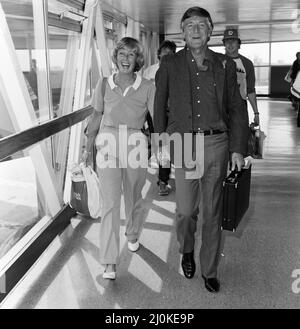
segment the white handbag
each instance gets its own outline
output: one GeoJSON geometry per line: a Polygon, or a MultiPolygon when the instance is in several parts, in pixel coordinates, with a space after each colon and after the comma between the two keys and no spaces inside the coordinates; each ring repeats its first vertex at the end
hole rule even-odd
{"type": "Polygon", "coordinates": [[[102,198],[101,194],[100,183],[96,173],[94,171],[90,166],[85,166],[82,162],[80,165],[84,178],[86,182],[88,198],[88,207],[90,214],[91,218],[97,218],[101,216],[102,206],[102,198]]]}

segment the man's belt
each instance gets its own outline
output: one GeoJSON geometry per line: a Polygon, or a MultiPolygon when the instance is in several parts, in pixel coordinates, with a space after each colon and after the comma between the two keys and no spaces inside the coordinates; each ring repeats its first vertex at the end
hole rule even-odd
{"type": "Polygon", "coordinates": [[[203,130],[193,131],[193,134],[204,134],[204,136],[208,135],[212,135],[224,133],[225,131],[220,130],[216,129],[212,129],[208,130],[203,130]]]}

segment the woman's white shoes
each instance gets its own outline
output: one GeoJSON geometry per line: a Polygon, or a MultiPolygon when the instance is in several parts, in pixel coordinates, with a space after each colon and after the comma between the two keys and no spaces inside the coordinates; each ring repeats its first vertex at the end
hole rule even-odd
{"type": "Polygon", "coordinates": [[[114,265],[106,265],[106,267],[103,273],[103,277],[104,279],[108,279],[112,280],[116,279],[116,266],[114,265]]]}
{"type": "MultiPolygon", "coordinates": [[[[114,266],[108,265],[107,264],[102,276],[103,276],[104,280],[105,279],[115,280],[116,278],[116,273],[115,268],[116,270],[115,264],[114,266]],[[106,270],[109,269],[108,271],[106,270]],[[113,269],[114,271],[111,270],[113,269]]],[[[135,252],[139,249],[140,245],[138,241],[137,241],[133,243],[128,241],[128,248],[131,252],[135,252]]]]}
{"type": "Polygon", "coordinates": [[[115,280],[116,278],[116,272],[104,272],[103,274],[103,278],[106,279],[115,280]]]}
{"type": "Polygon", "coordinates": [[[139,245],[140,246],[138,241],[137,241],[134,243],[128,241],[128,249],[133,252],[135,252],[139,249],[139,245]]]}

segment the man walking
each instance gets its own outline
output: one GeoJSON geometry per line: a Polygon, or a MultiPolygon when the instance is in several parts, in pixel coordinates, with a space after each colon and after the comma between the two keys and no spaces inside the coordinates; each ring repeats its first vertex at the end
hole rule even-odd
{"type": "Polygon", "coordinates": [[[234,60],[236,64],[237,80],[239,87],[241,96],[246,103],[247,98],[248,98],[254,113],[254,123],[259,126],[259,112],[258,112],[256,95],[255,86],[255,74],[254,67],[252,61],[239,53],[241,43],[241,39],[239,37],[238,30],[233,28],[229,28],[224,31],[223,43],[225,47],[226,56],[234,60]]]}
{"type": "MultiPolygon", "coordinates": [[[[181,22],[182,34],[186,44],[184,49],[171,56],[167,55],[163,58],[156,76],[156,92],[154,106],[154,129],[156,133],[180,134],[183,138],[187,134],[195,139],[200,136],[203,141],[202,151],[197,143],[182,146],[185,153],[185,148],[193,148],[193,153],[203,154],[204,147],[203,171],[199,178],[188,175],[190,170],[186,165],[175,167],[176,197],[176,228],[179,245],[179,251],[182,255],[181,264],[185,277],[191,279],[195,272],[194,248],[200,199],[202,197],[203,207],[202,242],[200,254],[201,273],[207,290],[211,292],[218,292],[221,284],[217,278],[217,267],[219,262],[220,252],[222,209],[222,184],[227,172],[229,151],[231,159],[231,168],[237,167],[240,171],[244,163],[243,155],[247,153],[248,130],[248,114],[245,104],[240,97],[236,77],[236,65],[231,59],[226,60],[225,56],[214,52],[208,49],[207,44],[213,29],[213,23],[210,15],[205,9],[198,7],[191,7],[183,15],[181,22]],[[200,195],[200,184],[202,188],[200,195]]],[[[171,154],[171,160],[174,161],[174,157],[179,150],[175,148],[171,154]]]]}
{"type": "MultiPolygon", "coordinates": [[[[171,54],[175,54],[176,50],[176,45],[173,41],[165,40],[164,40],[159,47],[157,52],[157,56],[159,61],[160,62],[150,66],[145,70],[143,74],[144,78],[148,79],[154,82],[156,73],[159,68],[159,65],[162,59],[165,55],[171,54]]],[[[171,187],[169,184],[170,175],[171,171],[171,165],[170,163],[168,168],[168,166],[164,166],[164,167],[160,164],[159,163],[158,185],[158,193],[159,195],[164,196],[168,195],[171,189],[171,187]]]]}

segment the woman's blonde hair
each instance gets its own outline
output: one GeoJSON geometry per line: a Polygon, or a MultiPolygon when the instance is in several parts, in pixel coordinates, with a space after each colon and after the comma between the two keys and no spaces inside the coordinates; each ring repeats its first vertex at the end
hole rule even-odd
{"type": "Polygon", "coordinates": [[[117,44],[113,51],[112,59],[113,63],[117,66],[117,56],[118,52],[120,49],[124,49],[124,47],[129,47],[127,48],[133,49],[136,55],[136,64],[134,69],[134,73],[138,71],[143,67],[144,63],[144,59],[143,48],[139,42],[139,41],[133,38],[129,37],[123,37],[117,44]]]}

